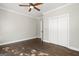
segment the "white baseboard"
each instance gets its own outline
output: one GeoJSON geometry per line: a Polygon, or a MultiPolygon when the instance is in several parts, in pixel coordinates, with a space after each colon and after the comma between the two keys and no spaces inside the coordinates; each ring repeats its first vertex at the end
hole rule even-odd
{"type": "Polygon", "coordinates": [[[51,43],[51,42],[47,40],[42,40],[49,43],[51,43]]]}
{"type": "Polygon", "coordinates": [[[79,51],[79,49],[74,47],[71,47],[71,46],[67,48],[77,51],[79,51]]]}
{"type": "MultiPolygon", "coordinates": [[[[45,42],[52,43],[58,45],[60,44],[58,44],[47,40],[42,40],[45,42]]],[[[62,45],[60,45],[60,46],[64,46],[62,45]]]]}
{"type": "MultiPolygon", "coordinates": [[[[79,49],[71,46],[67,47],[68,46],[64,46],[65,47],[75,51],[79,51],[79,49]]],[[[51,43],[53,43],[47,40],[42,40],[45,42],[51,43]]],[[[63,46],[64,45],[61,45],[59,46],[63,46]]],[[[55,43],[54,43],[52,44],[57,44],[55,43]]],[[[57,45],[59,45],[58,43],[57,45]]]]}
{"type": "Polygon", "coordinates": [[[19,39],[21,40],[12,41],[4,43],[1,43],[0,45],[4,45],[14,43],[22,41],[31,39],[36,38],[38,37],[29,37],[31,38],[19,39]]]}

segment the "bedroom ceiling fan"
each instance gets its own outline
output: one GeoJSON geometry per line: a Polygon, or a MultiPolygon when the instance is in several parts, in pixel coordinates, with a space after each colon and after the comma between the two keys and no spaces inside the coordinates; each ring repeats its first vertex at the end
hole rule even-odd
{"type": "Polygon", "coordinates": [[[44,3],[29,3],[29,5],[20,5],[22,4],[18,5],[24,7],[29,7],[29,11],[28,9],[29,13],[33,8],[37,10],[38,11],[40,11],[40,9],[35,6],[37,6],[42,4],[44,3]]]}

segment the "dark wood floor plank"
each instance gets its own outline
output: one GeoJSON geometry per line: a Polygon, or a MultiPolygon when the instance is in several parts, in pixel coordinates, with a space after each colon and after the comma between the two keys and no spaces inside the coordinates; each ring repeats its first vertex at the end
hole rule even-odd
{"type": "Polygon", "coordinates": [[[22,55],[24,56],[28,55],[26,56],[30,55],[28,56],[33,55],[39,56],[37,55],[48,56],[79,56],[79,52],[77,51],[72,50],[65,47],[54,44],[49,43],[45,42],[44,41],[42,45],[41,39],[37,38],[34,39],[24,41],[20,42],[18,42],[10,44],[0,46],[0,54],[2,55],[9,56],[13,56],[11,55],[16,56],[22,55]]]}

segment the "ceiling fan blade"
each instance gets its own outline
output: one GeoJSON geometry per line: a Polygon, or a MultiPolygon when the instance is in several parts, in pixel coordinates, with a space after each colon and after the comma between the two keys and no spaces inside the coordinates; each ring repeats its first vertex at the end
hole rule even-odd
{"type": "Polygon", "coordinates": [[[42,4],[44,3],[35,3],[34,6],[37,6],[42,4]]]}
{"type": "Polygon", "coordinates": [[[21,6],[30,6],[28,5],[18,5],[21,6]]]}
{"type": "Polygon", "coordinates": [[[34,7],[34,8],[39,11],[41,10],[36,7],[31,3],[29,4],[34,7]]]}
{"type": "Polygon", "coordinates": [[[41,10],[39,9],[34,6],[34,8],[39,11],[41,10]]]}
{"type": "Polygon", "coordinates": [[[29,10],[30,13],[31,9],[31,7],[29,10]]]}

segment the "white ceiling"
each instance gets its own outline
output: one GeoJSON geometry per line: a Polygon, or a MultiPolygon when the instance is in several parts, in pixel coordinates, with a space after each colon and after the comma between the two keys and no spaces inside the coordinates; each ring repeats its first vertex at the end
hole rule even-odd
{"type": "MultiPolygon", "coordinates": [[[[19,3],[0,3],[0,7],[11,10],[21,13],[25,15],[28,15],[34,17],[41,17],[43,13],[44,13],[52,9],[54,9],[58,7],[66,4],[67,3],[45,3],[40,6],[37,7],[39,7],[41,11],[40,12],[34,9],[30,12],[28,12],[28,8],[26,7],[21,7],[20,8],[19,3]]],[[[26,4],[28,4],[27,2],[26,4]]],[[[24,2],[24,4],[25,4],[25,3],[24,2]]]]}

